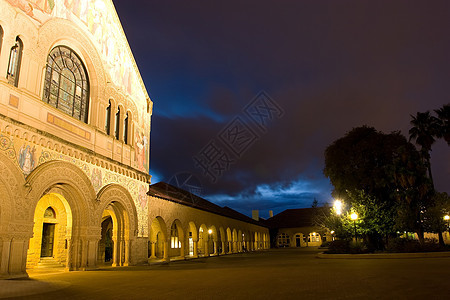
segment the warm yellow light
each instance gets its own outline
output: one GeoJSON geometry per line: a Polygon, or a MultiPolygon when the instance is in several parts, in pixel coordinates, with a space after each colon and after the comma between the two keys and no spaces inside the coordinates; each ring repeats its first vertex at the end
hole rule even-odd
{"type": "Polygon", "coordinates": [[[330,233],[330,234],[334,234],[335,232],[333,229],[330,233]]]}
{"type": "Polygon", "coordinates": [[[334,205],[334,209],[337,215],[340,215],[342,212],[342,208],[343,204],[341,200],[335,200],[334,205]]]}
{"type": "Polygon", "coordinates": [[[212,232],[212,229],[209,229],[208,232],[210,234],[212,234],[213,230],[212,232]]]}
{"type": "Polygon", "coordinates": [[[358,217],[359,216],[355,213],[352,213],[350,217],[351,217],[352,220],[356,220],[358,217]]]}
{"type": "Polygon", "coordinates": [[[445,215],[444,218],[444,220],[448,221],[450,218],[450,216],[449,215],[445,215]]]}

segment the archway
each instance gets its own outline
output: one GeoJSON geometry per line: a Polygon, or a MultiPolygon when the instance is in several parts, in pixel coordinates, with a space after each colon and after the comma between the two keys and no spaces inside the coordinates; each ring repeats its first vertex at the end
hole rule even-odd
{"type": "Polygon", "coordinates": [[[113,234],[113,220],[111,215],[105,211],[102,217],[101,230],[101,239],[99,242],[98,260],[98,264],[112,264],[113,262],[114,247],[113,234]]]}
{"type": "Polygon", "coordinates": [[[27,252],[27,268],[44,267],[50,268],[63,267],[68,268],[69,250],[69,244],[72,238],[72,212],[69,205],[64,197],[58,193],[57,189],[53,189],[53,192],[45,195],[39,200],[35,208],[33,232],[33,236],[30,240],[29,244],[29,248],[27,252]]]}
{"type": "Polygon", "coordinates": [[[199,227],[198,236],[198,255],[201,256],[208,256],[209,254],[209,247],[208,249],[209,238],[208,229],[205,224],[203,224],[199,227]]]}
{"type": "Polygon", "coordinates": [[[101,230],[101,237],[97,249],[98,263],[110,263],[114,266],[127,266],[131,264],[132,256],[132,244],[135,240],[135,235],[137,231],[137,214],[133,199],[127,190],[122,186],[115,184],[111,184],[102,188],[99,192],[97,198],[100,202],[97,214],[96,224],[101,230]]]}
{"type": "Polygon", "coordinates": [[[227,250],[227,244],[226,235],[224,230],[223,227],[220,227],[219,230],[220,239],[220,243],[219,254],[222,255],[226,254],[227,250]]]}
{"type": "Polygon", "coordinates": [[[162,217],[158,216],[152,222],[150,228],[150,232],[151,254],[150,259],[156,259],[156,258],[168,260],[169,258],[169,245],[167,241],[167,228],[165,223],[162,217]]]}
{"type": "Polygon", "coordinates": [[[218,255],[218,239],[216,227],[213,224],[208,230],[208,255],[218,255]]]}
{"type": "Polygon", "coordinates": [[[232,253],[232,233],[230,228],[229,227],[226,229],[227,241],[227,249],[226,253],[232,253]]]}
{"type": "Polygon", "coordinates": [[[242,231],[240,230],[238,230],[237,239],[238,243],[237,244],[237,250],[238,252],[242,252],[243,246],[243,240],[242,231]]]}
{"type": "Polygon", "coordinates": [[[189,221],[189,227],[188,232],[189,230],[188,237],[188,247],[189,255],[193,257],[198,257],[198,236],[197,229],[195,223],[191,221],[190,223],[189,221]]]}
{"type": "Polygon", "coordinates": [[[233,229],[232,234],[232,251],[233,253],[237,253],[238,251],[238,238],[236,229],[233,229]]]}
{"type": "Polygon", "coordinates": [[[185,250],[184,234],[182,226],[180,220],[177,219],[172,222],[170,233],[170,249],[169,256],[172,257],[177,257],[184,256],[185,250]]]}

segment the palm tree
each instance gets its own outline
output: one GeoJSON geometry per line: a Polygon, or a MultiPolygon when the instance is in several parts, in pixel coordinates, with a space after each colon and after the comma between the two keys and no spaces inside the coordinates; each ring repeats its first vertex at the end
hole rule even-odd
{"type": "Polygon", "coordinates": [[[431,148],[435,141],[435,137],[439,136],[440,125],[439,127],[440,122],[439,119],[431,115],[429,111],[422,113],[418,112],[415,116],[411,115],[412,119],[410,123],[414,126],[409,130],[410,140],[414,140],[417,145],[421,146],[420,152],[423,159],[426,165],[428,170],[428,174],[434,189],[430,160],[430,154],[431,148]]]}
{"type": "Polygon", "coordinates": [[[438,133],[438,137],[443,138],[448,144],[450,147],[450,104],[445,104],[442,108],[435,110],[439,118],[440,126],[439,132],[438,133]]]}

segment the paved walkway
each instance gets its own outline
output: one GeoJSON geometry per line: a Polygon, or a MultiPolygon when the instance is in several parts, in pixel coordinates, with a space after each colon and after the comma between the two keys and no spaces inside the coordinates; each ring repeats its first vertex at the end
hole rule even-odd
{"type": "Polygon", "coordinates": [[[13,299],[209,299],[401,299],[445,299],[449,297],[450,289],[450,258],[372,259],[316,259],[317,249],[280,249],[256,253],[239,254],[176,262],[161,265],[113,268],[82,272],[62,272],[49,274],[31,273],[29,280],[0,280],[0,297],[17,297],[13,299]]]}

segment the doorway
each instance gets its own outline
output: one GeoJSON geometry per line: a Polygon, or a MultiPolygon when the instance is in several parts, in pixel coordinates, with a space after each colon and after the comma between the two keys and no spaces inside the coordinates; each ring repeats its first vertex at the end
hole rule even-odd
{"type": "Polygon", "coordinates": [[[53,257],[54,234],[55,230],[55,224],[47,223],[43,223],[42,241],[41,252],[41,257],[53,257]]]}

